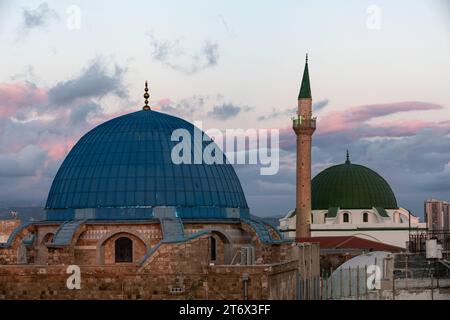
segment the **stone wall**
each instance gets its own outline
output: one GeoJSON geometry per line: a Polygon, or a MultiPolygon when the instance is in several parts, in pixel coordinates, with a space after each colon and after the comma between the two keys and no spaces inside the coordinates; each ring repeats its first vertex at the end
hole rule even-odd
{"type": "Polygon", "coordinates": [[[296,263],[288,262],[276,265],[244,266],[209,266],[201,273],[195,273],[186,272],[182,274],[171,271],[158,272],[143,270],[139,272],[137,266],[91,266],[81,267],[81,290],[69,290],[65,284],[70,275],[66,273],[66,266],[48,266],[44,267],[28,266],[0,266],[0,299],[167,299],[244,299],[244,283],[242,277],[243,273],[248,276],[248,299],[295,299],[295,285],[296,263]]]}
{"type": "Polygon", "coordinates": [[[57,265],[39,266],[28,265],[0,266],[0,299],[245,299],[295,299],[298,291],[296,279],[313,276],[319,271],[314,262],[315,247],[305,246],[300,247],[292,246],[290,255],[306,261],[293,260],[272,264],[246,265],[211,265],[209,259],[209,236],[206,235],[187,242],[167,244],[162,243],[142,267],[132,264],[125,265],[81,266],[81,290],[69,290],[65,284],[70,275],[66,273],[67,266],[57,265]]]}
{"type": "MultiPolygon", "coordinates": [[[[133,251],[132,254],[132,258],[134,263],[138,263],[142,257],[146,254],[147,250],[147,245],[141,239],[134,235],[129,233],[124,232],[122,233],[118,233],[106,240],[103,245],[103,264],[115,264],[115,241],[121,237],[125,237],[129,238],[132,242],[133,251]]],[[[79,250],[76,251],[83,253],[89,252],[91,255],[84,255],[85,260],[76,259],[77,264],[87,265],[91,264],[95,264],[92,260],[93,256],[94,257],[93,253],[96,253],[96,246],[78,246],[79,250]],[[87,256],[90,259],[86,259],[87,256]]]]}
{"type": "Polygon", "coordinates": [[[260,299],[295,299],[296,295],[296,279],[298,263],[295,261],[269,265],[237,266],[212,266],[208,268],[208,290],[210,299],[229,299],[242,300],[245,296],[245,282],[247,282],[247,299],[251,300],[260,299]]]}
{"type": "MultiPolygon", "coordinates": [[[[121,234],[132,239],[134,248],[133,257],[134,262],[140,261],[147,251],[159,243],[162,239],[162,232],[158,222],[134,223],[88,223],[81,226],[73,236],[72,242],[69,246],[59,247],[51,246],[52,239],[59,229],[60,224],[48,222],[30,226],[18,234],[11,248],[0,248],[0,264],[12,264],[21,263],[18,258],[21,245],[24,237],[32,231],[35,235],[35,243],[29,248],[26,260],[30,263],[41,265],[73,264],[84,265],[98,265],[114,263],[114,240],[121,234]]],[[[217,255],[216,264],[229,264],[242,245],[255,245],[250,234],[243,230],[240,223],[213,223],[209,224],[191,223],[185,223],[185,231],[188,236],[206,228],[212,230],[217,246],[217,255]]]]}
{"type": "Polygon", "coordinates": [[[162,274],[175,274],[179,273],[202,274],[209,265],[209,236],[206,235],[187,242],[173,243],[162,243],[153,255],[140,267],[140,271],[150,271],[162,274]]]}
{"type": "MultiPolygon", "coordinates": [[[[101,224],[95,223],[82,225],[75,233],[70,246],[58,247],[53,247],[48,244],[59,228],[59,224],[47,223],[49,224],[41,224],[36,227],[36,240],[33,246],[35,260],[35,264],[42,265],[74,264],[81,265],[93,265],[110,264],[114,263],[115,250],[114,246],[114,242],[118,237],[123,236],[129,237],[133,242],[133,260],[136,264],[143,257],[147,250],[155,245],[162,239],[162,235],[160,227],[158,223],[107,223],[101,224]]],[[[22,236],[18,236],[17,242],[21,241],[22,236]]]]}
{"type": "MultiPolygon", "coordinates": [[[[76,231],[69,246],[52,246],[51,242],[61,224],[48,222],[30,226],[18,234],[11,248],[0,248],[4,259],[0,258],[0,264],[7,264],[26,263],[33,263],[39,265],[75,264],[80,265],[94,265],[113,264],[115,255],[114,242],[121,234],[133,240],[133,262],[137,263],[149,249],[157,245],[162,239],[162,232],[158,222],[120,223],[89,223],[81,225],[76,231]],[[35,234],[34,244],[26,250],[22,249],[22,240],[30,231],[35,234]],[[26,252],[26,256],[20,252],[26,252]]],[[[185,232],[187,236],[202,230],[207,229],[212,231],[212,235],[216,240],[217,258],[214,264],[230,264],[239,260],[241,247],[250,245],[255,247],[256,263],[261,264],[273,263],[287,260],[286,253],[289,245],[285,244],[270,245],[261,243],[254,230],[244,223],[185,223],[185,232]]],[[[209,246],[207,251],[212,251],[209,246]]]]}
{"type": "Polygon", "coordinates": [[[11,219],[9,220],[0,220],[0,243],[3,243],[7,241],[9,237],[9,236],[16,227],[20,225],[20,220],[16,219],[11,219]]]}
{"type": "Polygon", "coordinates": [[[195,232],[197,228],[213,230],[211,234],[205,234],[187,241],[172,243],[161,242],[161,231],[158,223],[152,223],[135,225],[113,224],[94,224],[82,225],[76,232],[70,245],[63,247],[52,247],[48,242],[56,231],[58,225],[31,226],[26,230],[21,231],[11,248],[0,248],[0,277],[0,299],[245,299],[295,299],[297,290],[297,280],[314,276],[318,271],[318,245],[312,244],[299,247],[291,243],[267,244],[261,243],[255,234],[243,224],[186,224],[187,234],[195,232]],[[114,264],[114,241],[122,235],[126,235],[134,242],[133,263],[121,264],[114,264]],[[238,253],[241,245],[255,245],[257,257],[256,265],[230,265],[230,260],[233,253],[238,253]],[[81,266],[81,290],[69,290],[66,286],[66,267],[72,264],[81,266]],[[36,264],[18,265],[18,253],[24,236],[31,231],[37,235],[34,247],[27,247],[28,263],[32,263],[31,258],[36,264]],[[211,237],[216,238],[218,259],[211,261],[211,237]],[[140,261],[145,255],[146,259],[141,266],[140,261]],[[155,250],[146,257],[149,249],[155,250]],[[44,256],[46,261],[42,263],[44,256]]]}
{"type": "Polygon", "coordinates": [[[19,231],[9,247],[0,247],[0,265],[11,265],[27,263],[34,263],[35,257],[35,253],[29,250],[33,248],[26,248],[22,242],[23,238],[31,233],[36,233],[36,228],[33,224],[19,231]]]}
{"type": "Polygon", "coordinates": [[[297,261],[286,264],[282,264],[272,269],[272,273],[269,277],[269,294],[268,298],[272,300],[292,300],[296,299],[297,287],[298,283],[297,281],[300,276],[300,273],[298,269],[298,262],[297,261]]]}
{"type": "Polygon", "coordinates": [[[15,248],[0,248],[0,266],[3,265],[12,265],[17,263],[17,249],[15,248]]]}

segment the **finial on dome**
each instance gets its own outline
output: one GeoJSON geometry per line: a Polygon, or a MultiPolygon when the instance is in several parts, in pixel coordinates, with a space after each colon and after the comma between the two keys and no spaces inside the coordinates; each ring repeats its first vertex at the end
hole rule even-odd
{"type": "Polygon", "coordinates": [[[145,105],[143,106],[143,110],[146,111],[152,110],[151,109],[149,105],[148,107],[148,99],[150,96],[148,92],[149,91],[148,86],[148,84],[146,80],[145,83],[145,94],[143,96],[145,99],[145,105]]]}
{"type": "Polygon", "coordinates": [[[347,148],[346,157],[346,162],[344,163],[349,164],[351,163],[350,160],[349,151],[347,148]]]}

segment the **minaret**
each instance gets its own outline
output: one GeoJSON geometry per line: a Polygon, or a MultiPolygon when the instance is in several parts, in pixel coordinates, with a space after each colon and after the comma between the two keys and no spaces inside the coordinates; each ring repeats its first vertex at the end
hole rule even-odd
{"type": "Polygon", "coordinates": [[[306,62],[299,94],[298,99],[298,114],[293,120],[293,128],[297,137],[297,155],[296,178],[296,240],[298,241],[302,238],[306,238],[311,236],[310,229],[312,211],[311,208],[311,152],[312,136],[316,128],[316,119],[312,117],[312,101],[309,76],[308,63],[308,55],[306,55],[306,62]]]}

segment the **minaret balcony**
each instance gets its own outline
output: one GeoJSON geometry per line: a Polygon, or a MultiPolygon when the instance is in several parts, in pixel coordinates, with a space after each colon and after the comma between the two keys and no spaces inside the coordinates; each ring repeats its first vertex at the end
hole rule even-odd
{"type": "Polygon", "coordinates": [[[299,131],[314,131],[316,128],[316,117],[310,118],[306,118],[302,116],[299,115],[292,118],[293,122],[293,128],[296,132],[299,131]]]}

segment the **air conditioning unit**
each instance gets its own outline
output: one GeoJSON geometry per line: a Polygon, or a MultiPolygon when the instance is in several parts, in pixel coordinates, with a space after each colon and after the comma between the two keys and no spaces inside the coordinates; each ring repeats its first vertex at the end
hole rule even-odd
{"type": "Polygon", "coordinates": [[[437,243],[437,239],[428,239],[430,240],[426,240],[426,259],[442,259],[442,245],[437,243]]]}
{"type": "Polygon", "coordinates": [[[253,265],[255,261],[255,248],[251,246],[244,246],[246,247],[241,247],[241,265],[253,265]]]}

